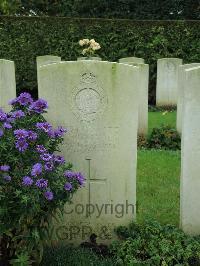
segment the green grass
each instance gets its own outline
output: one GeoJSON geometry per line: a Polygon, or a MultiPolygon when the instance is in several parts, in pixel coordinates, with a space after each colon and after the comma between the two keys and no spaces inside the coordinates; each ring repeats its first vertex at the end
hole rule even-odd
{"type": "Polygon", "coordinates": [[[137,185],[137,202],[138,206],[137,221],[140,222],[144,221],[146,219],[153,219],[158,221],[163,224],[168,223],[173,224],[178,226],[179,220],[179,201],[180,179],[180,151],[171,151],[149,150],[139,150],[138,153],[137,185]]]}
{"type": "Polygon", "coordinates": [[[148,125],[149,129],[149,133],[151,132],[153,128],[158,127],[160,127],[162,125],[169,125],[173,128],[176,128],[176,111],[172,111],[174,112],[165,112],[167,113],[161,112],[149,112],[149,121],[148,125]]]}

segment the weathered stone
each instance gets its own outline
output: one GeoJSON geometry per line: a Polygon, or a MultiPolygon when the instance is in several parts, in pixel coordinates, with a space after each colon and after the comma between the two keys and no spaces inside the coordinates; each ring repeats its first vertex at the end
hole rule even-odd
{"type": "Polygon", "coordinates": [[[157,64],[157,75],[156,96],[156,105],[159,106],[173,106],[177,104],[178,84],[178,68],[182,63],[182,59],[174,58],[161,58],[163,59],[158,59],[157,64]]]}
{"type": "Polygon", "coordinates": [[[144,63],[144,59],[143,58],[133,57],[125,57],[127,58],[123,58],[119,59],[119,63],[129,63],[127,62],[134,63],[144,63]]]}
{"type": "Polygon", "coordinates": [[[192,64],[188,64],[180,65],[178,71],[178,92],[177,109],[177,117],[176,124],[177,130],[181,135],[182,123],[182,110],[183,106],[184,88],[184,80],[185,70],[188,69],[198,66],[200,66],[200,63],[190,63],[192,64]]]}
{"type": "Polygon", "coordinates": [[[114,227],[118,225],[127,225],[136,215],[134,208],[136,203],[137,128],[138,122],[138,68],[128,65],[108,62],[92,61],[77,61],[75,62],[63,62],[44,66],[40,68],[39,96],[48,100],[50,106],[47,118],[54,126],[63,125],[69,129],[69,133],[65,138],[64,146],[62,148],[62,153],[64,153],[66,160],[72,162],[75,168],[85,174],[87,181],[85,187],[79,190],[77,194],[74,196],[72,205],[66,204],[65,215],[65,222],[62,227],[65,232],[66,240],[78,243],[82,241],[92,233],[96,233],[99,237],[100,241],[109,241],[112,236],[114,227]],[[87,209],[89,206],[92,213],[88,213],[87,209]],[[75,231],[73,236],[70,232],[75,231]]]}
{"type": "MultiPolygon", "coordinates": [[[[125,63],[127,64],[139,67],[139,106],[138,129],[138,134],[141,135],[147,135],[148,131],[148,95],[149,75],[149,65],[147,64],[143,64],[131,62],[124,62],[125,65],[125,63]]],[[[136,84],[133,84],[133,88],[135,85],[136,84]]]]}
{"type": "MultiPolygon", "coordinates": [[[[61,57],[52,55],[45,55],[43,56],[39,56],[36,58],[37,68],[37,77],[38,77],[39,74],[38,70],[40,69],[38,68],[44,65],[49,64],[56,63],[61,61],[61,57]]],[[[38,78],[37,79],[39,80],[39,78],[38,78]]]]}
{"type": "Polygon", "coordinates": [[[181,207],[180,224],[185,233],[192,235],[200,235],[200,162],[200,118],[200,67],[185,70],[186,74],[184,80],[185,85],[184,88],[184,103],[183,108],[182,131],[182,136],[181,159],[181,207]]]}
{"type": "Polygon", "coordinates": [[[12,61],[1,59],[0,60],[0,108],[2,108],[6,111],[8,111],[10,110],[10,106],[8,105],[8,101],[16,97],[16,88],[15,73],[15,69],[14,62],[12,61]]]}

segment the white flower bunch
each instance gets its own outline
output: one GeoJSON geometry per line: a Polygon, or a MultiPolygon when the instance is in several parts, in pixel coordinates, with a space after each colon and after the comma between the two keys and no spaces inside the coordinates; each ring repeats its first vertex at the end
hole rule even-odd
{"type": "Polygon", "coordinates": [[[94,54],[95,52],[96,51],[100,49],[101,47],[99,43],[97,43],[94,39],[88,40],[90,39],[81,39],[83,40],[79,40],[79,45],[82,47],[87,47],[83,49],[81,53],[86,56],[90,56],[94,54]]]}

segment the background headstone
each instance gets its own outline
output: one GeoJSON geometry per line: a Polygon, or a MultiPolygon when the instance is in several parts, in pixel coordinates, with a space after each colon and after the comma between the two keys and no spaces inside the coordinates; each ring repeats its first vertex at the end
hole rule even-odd
{"type": "MultiPolygon", "coordinates": [[[[148,95],[149,75],[149,66],[148,64],[129,62],[131,61],[123,62],[123,63],[126,64],[139,67],[139,104],[138,123],[138,134],[141,135],[147,135],[148,131],[148,95]]],[[[133,88],[135,85],[136,84],[133,84],[133,88]]]]}
{"type": "Polygon", "coordinates": [[[119,63],[129,63],[127,62],[134,63],[144,63],[144,59],[143,58],[133,57],[125,57],[127,58],[123,58],[119,59],[119,63]]]}
{"type": "Polygon", "coordinates": [[[198,66],[200,66],[200,63],[190,63],[192,64],[188,64],[180,65],[178,71],[178,92],[177,109],[177,117],[176,124],[177,130],[181,135],[182,129],[182,112],[183,106],[184,88],[184,80],[185,70],[188,69],[198,66]]]}
{"type": "Polygon", "coordinates": [[[74,239],[69,237],[66,240],[74,242],[80,242],[85,240],[82,234],[85,227],[89,230],[88,234],[95,233],[98,235],[100,241],[109,241],[112,235],[112,231],[115,226],[128,224],[135,216],[134,207],[136,203],[137,128],[138,122],[138,68],[123,64],[95,61],[78,61],[74,62],[63,62],[44,66],[39,69],[39,96],[48,100],[50,106],[47,118],[55,126],[62,125],[69,128],[69,132],[66,136],[64,145],[62,151],[68,161],[72,162],[75,168],[85,174],[87,181],[85,187],[79,190],[73,199],[73,205],[66,204],[66,213],[74,212],[65,216],[65,227],[68,232],[75,227],[77,234],[74,239]],[[103,207],[103,211],[99,217],[96,207],[94,214],[80,213],[84,207],[84,211],[88,205],[103,207]],[[107,232],[107,236],[102,237],[103,231],[107,232]],[[104,206],[110,206],[106,211],[104,206]],[[79,209],[79,214],[77,213],[75,208],[79,209]],[[120,214],[123,208],[124,213],[120,214]]]}
{"type": "Polygon", "coordinates": [[[178,84],[178,68],[182,63],[182,59],[174,58],[161,58],[163,59],[158,59],[157,64],[157,75],[156,96],[156,105],[159,106],[173,106],[177,104],[178,84]]]}
{"type": "Polygon", "coordinates": [[[15,71],[15,66],[13,61],[6,60],[2,59],[0,59],[0,108],[2,108],[6,111],[8,111],[10,110],[10,106],[8,104],[9,100],[15,98],[16,96],[16,90],[15,71]]]}
{"type": "Polygon", "coordinates": [[[180,207],[181,211],[180,218],[180,223],[181,227],[185,233],[192,235],[200,235],[200,162],[200,117],[200,66],[195,68],[185,70],[186,73],[184,81],[185,82],[184,93],[184,101],[182,125],[182,133],[181,156],[181,195],[180,207]]]}

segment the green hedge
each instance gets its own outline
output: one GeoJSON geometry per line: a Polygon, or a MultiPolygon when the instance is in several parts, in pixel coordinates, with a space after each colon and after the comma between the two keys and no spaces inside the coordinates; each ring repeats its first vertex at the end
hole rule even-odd
{"type": "Polygon", "coordinates": [[[123,20],[85,19],[76,19],[52,17],[1,17],[0,19],[0,58],[14,60],[16,64],[16,72],[18,92],[25,90],[32,90],[36,96],[37,92],[36,73],[36,56],[50,54],[61,56],[63,60],[75,60],[79,53],[78,40],[85,37],[93,38],[101,44],[102,48],[99,54],[104,60],[115,61],[122,57],[132,56],[143,57],[150,66],[150,91],[149,95],[150,103],[155,101],[156,62],[158,58],[167,57],[178,57],[184,59],[184,63],[193,62],[198,62],[200,58],[200,21],[145,21],[123,20]]]}

